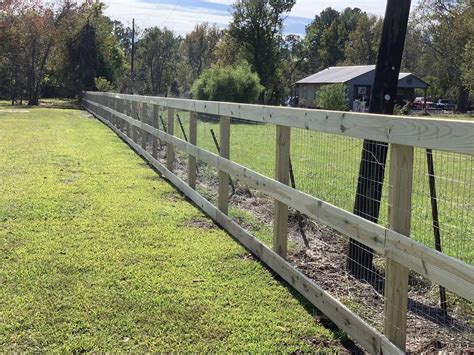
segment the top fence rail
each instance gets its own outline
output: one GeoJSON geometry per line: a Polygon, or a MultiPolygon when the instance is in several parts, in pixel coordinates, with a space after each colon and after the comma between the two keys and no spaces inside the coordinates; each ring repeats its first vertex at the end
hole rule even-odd
{"type": "Polygon", "coordinates": [[[181,99],[109,93],[103,93],[87,92],[88,95],[104,96],[145,103],[154,104],[173,109],[230,117],[248,121],[266,123],[316,131],[369,140],[465,154],[474,155],[474,122],[461,120],[407,117],[408,116],[392,116],[361,113],[344,112],[271,106],[181,99]]]}

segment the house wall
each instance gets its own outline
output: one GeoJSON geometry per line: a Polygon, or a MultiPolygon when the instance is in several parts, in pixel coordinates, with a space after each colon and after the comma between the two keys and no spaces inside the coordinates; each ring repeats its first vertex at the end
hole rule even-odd
{"type": "Polygon", "coordinates": [[[297,92],[299,99],[299,107],[315,108],[315,102],[314,104],[316,90],[317,91],[319,89],[320,85],[314,84],[298,84],[297,92]]]}
{"type": "Polygon", "coordinates": [[[371,71],[371,72],[365,74],[351,80],[347,82],[348,88],[348,97],[351,107],[356,95],[355,88],[355,86],[366,86],[371,88],[373,84],[375,77],[375,71],[371,71]]]}
{"type": "Polygon", "coordinates": [[[397,99],[398,104],[402,104],[402,101],[405,100],[413,101],[415,97],[415,89],[413,88],[409,88],[399,87],[397,90],[397,96],[396,101],[397,99]]]}
{"type": "MultiPolygon", "coordinates": [[[[296,91],[299,98],[299,102],[298,106],[306,108],[316,108],[315,101],[315,97],[317,92],[322,86],[331,84],[298,84],[296,91]]],[[[353,87],[348,87],[348,90],[353,90],[353,87]]]]}
{"type": "MultiPolygon", "coordinates": [[[[410,75],[400,80],[398,86],[399,88],[397,98],[398,100],[405,99],[413,100],[414,96],[414,88],[424,88],[428,86],[425,83],[413,75],[410,75]]],[[[323,85],[328,85],[326,84],[297,84],[296,94],[299,96],[299,107],[315,108],[315,103],[314,103],[316,91],[323,85]]],[[[347,82],[347,91],[350,107],[352,107],[354,100],[358,97],[354,89],[358,86],[363,86],[368,87],[368,92],[370,92],[375,78],[375,71],[370,72],[362,75],[347,82]]]]}
{"type": "Polygon", "coordinates": [[[429,86],[413,75],[411,75],[399,80],[398,87],[401,88],[421,88],[423,89],[428,87],[429,86]]]}
{"type": "MultiPolygon", "coordinates": [[[[414,88],[426,88],[427,86],[423,81],[412,75],[410,75],[398,81],[397,101],[400,101],[404,99],[409,100],[414,100],[414,88]]],[[[354,101],[356,94],[354,91],[354,86],[372,86],[375,78],[375,71],[373,71],[353,79],[348,82],[349,90],[349,101],[352,102],[354,101]]]]}

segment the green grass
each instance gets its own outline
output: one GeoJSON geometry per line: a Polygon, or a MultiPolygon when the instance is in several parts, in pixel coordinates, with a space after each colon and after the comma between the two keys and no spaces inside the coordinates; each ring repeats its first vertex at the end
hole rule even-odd
{"type": "MultiPolygon", "coordinates": [[[[303,191],[349,211],[353,209],[362,145],[362,140],[316,132],[294,129],[292,135],[292,149],[291,154],[297,188],[303,191]]],[[[444,252],[469,263],[474,263],[474,217],[474,192],[472,182],[474,170],[474,157],[458,154],[434,151],[434,160],[442,245],[444,252]]],[[[271,125],[233,124],[231,128],[231,159],[267,176],[274,177],[275,147],[275,127],[271,125]]],[[[426,154],[425,149],[415,149],[415,157],[413,195],[412,236],[421,243],[434,248],[431,208],[427,171],[426,154]]],[[[215,153],[217,152],[211,137],[210,128],[219,134],[218,124],[214,122],[198,122],[198,145],[215,153]]],[[[387,171],[385,178],[380,223],[388,226],[388,187],[389,175],[387,171]]],[[[187,114],[180,113],[185,125],[187,130],[187,114]]],[[[175,126],[175,133],[182,138],[179,127],[175,126]]]]}
{"type": "Polygon", "coordinates": [[[106,127],[77,110],[61,109],[23,108],[23,112],[7,112],[10,108],[4,105],[0,109],[0,271],[0,348],[2,352],[117,352],[174,351],[205,352],[271,352],[316,351],[339,346],[342,335],[322,327],[314,319],[315,309],[310,307],[259,263],[247,257],[246,251],[221,230],[214,227],[204,215],[157,175],[106,127]],[[209,225],[210,229],[194,227],[192,220],[209,225]]]}

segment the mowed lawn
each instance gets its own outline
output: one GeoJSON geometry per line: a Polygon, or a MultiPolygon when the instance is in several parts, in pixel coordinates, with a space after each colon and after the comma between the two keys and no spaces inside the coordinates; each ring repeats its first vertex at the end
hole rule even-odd
{"type": "Polygon", "coordinates": [[[0,352],[56,351],[61,352],[175,351],[204,352],[286,352],[337,349],[346,336],[322,327],[315,318],[316,312],[224,232],[213,225],[207,218],[153,171],[107,128],[81,111],[70,109],[28,109],[12,113],[7,105],[0,108],[0,352]]]}

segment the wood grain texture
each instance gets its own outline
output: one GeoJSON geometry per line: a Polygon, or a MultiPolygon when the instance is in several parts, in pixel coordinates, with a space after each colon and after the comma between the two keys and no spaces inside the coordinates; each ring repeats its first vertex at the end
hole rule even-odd
{"type": "MultiPolygon", "coordinates": [[[[230,157],[230,131],[231,121],[229,117],[221,116],[219,123],[220,130],[219,141],[220,139],[219,145],[220,149],[219,153],[222,158],[229,159],[230,157]]],[[[229,175],[226,171],[219,170],[219,177],[218,200],[218,206],[219,210],[225,214],[228,214],[229,196],[229,175]]]]}
{"type": "MultiPolygon", "coordinates": [[[[289,171],[290,151],[291,129],[290,127],[276,125],[276,131],[275,144],[276,150],[275,155],[276,159],[275,172],[275,180],[285,185],[289,185],[289,171]]],[[[284,258],[287,258],[288,244],[288,205],[275,198],[274,207],[273,236],[273,250],[279,255],[284,258]]]]}
{"type": "MultiPolygon", "coordinates": [[[[391,145],[389,208],[389,218],[390,228],[395,231],[410,236],[411,228],[412,192],[414,152],[413,146],[391,145]]],[[[391,258],[387,257],[385,277],[384,330],[384,334],[396,345],[402,350],[406,351],[406,339],[408,296],[408,277],[409,269],[391,258]]]]}

